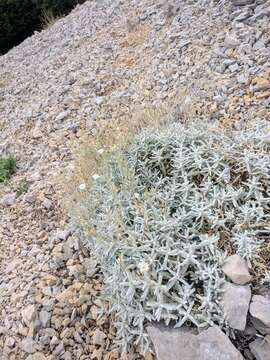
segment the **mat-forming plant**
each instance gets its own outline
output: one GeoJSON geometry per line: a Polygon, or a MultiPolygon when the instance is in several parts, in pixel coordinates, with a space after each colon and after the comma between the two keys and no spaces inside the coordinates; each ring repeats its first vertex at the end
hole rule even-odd
{"type": "Polygon", "coordinates": [[[140,132],[124,153],[114,152],[107,156],[100,174],[93,175],[90,185],[81,186],[81,190],[85,192],[83,201],[80,205],[85,225],[81,226],[84,242],[99,260],[104,276],[104,295],[109,303],[109,310],[114,319],[123,351],[136,344],[143,352],[151,348],[145,328],[146,322],[159,321],[179,327],[186,325],[202,328],[214,323],[226,327],[220,301],[224,279],[221,266],[228,253],[238,253],[250,263],[258,256],[258,251],[270,235],[270,128],[265,123],[250,131],[227,134],[201,126],[183,127],[177,123],[161,129],[145,129],[140,132]]]}

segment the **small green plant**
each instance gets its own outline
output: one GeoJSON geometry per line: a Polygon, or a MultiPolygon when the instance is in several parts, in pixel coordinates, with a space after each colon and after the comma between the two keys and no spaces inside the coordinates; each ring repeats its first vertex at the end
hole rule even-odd
{"type": "Polygon", "coordinates": [[[4,182],[10,179],[11,175],[15,173],[16,167],[16,159],[12,156],[11,156],[4,158],[0,158],[0,182],[4,182]]]}
{"type": "Polygon", "coordinates": [[[17,197],[18,197],[23,194],[27,192],[29,188],[29,184],[26,178],[23,178],[19,183],[16,193],[17,197]]]}

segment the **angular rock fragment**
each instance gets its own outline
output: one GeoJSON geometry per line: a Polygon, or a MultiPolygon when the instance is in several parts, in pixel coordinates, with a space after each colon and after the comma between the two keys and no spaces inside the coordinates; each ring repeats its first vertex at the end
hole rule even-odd
{"type": "Polygon", "coordinates": [[[21,349],[27,353],[31,354],[35,353],[36,349],[36,344],[34,340],[30,337],[27,337],[21,341],[21,349]]]}
{"type": "Polygon", "coordinates": [[[99,345],[103,346],[105,342],[106,336],[103,332],[98,329],[96,329],[93,334],[92,337],[93,344],[98,345],[99,345]]]}
{"type": "Polygon", "coordinates": [[[252,297],[252,301],[250,305],[249,311],[252,317],[252,321],[255,327],[260,331],[263,333],[270,333],[270,299],[260,295],[255,295],[252,297]]]}
{"type": "Polygon", "coordinates": [[[237,285],[230,283],[226,283],[224,286],[224,292],[222,298],[222,304],[223,310],[225,314],[230,327],[234,329],[241,330],[243,331],[245,329],[248,310],[251,297],[251,290],[249,285],[241,286],[243,285],[237,285]]]}
{"type": "Polygon", "coordinates": [[[36,309],[34,305],[28,305],[27,307],[23,309],[21,313],[24,323],[28,326],[29,326],[31,322],[35,319],[36,315],[36,309]]]}
{"type": "Polygon", "coordinates": [[[154,345],[157,357],[158,360],[214,360],[218,359],[231,360],[240,360],[244,358],[242,356],[232,344],[229,339],[221,330],[218,326],[213,326],[202,332],[196,336],[191,330],[186,328],[182,329],[175,329],[157,324],[148,326],[147,331],[154,345]]]}
{"type": "Polygon", "coordinates": [[[229,339],[221,330],[218,326],[212,326],[198,335],[198,354],[196,359],[201,360],[218,360],[216,359],[222,360],[237,360],[244,359],[240,353],[234,346],[229,339]]]}
{"type": "Polygon", "coordinates": [[[45,310],[41,310],[39,315],[39,319],[41,324],[43,328],[45,328],[49,327],[50,323],[51,315],[51,313],[45,310]]]}
{"type": "Polygon", "coordinates": [[[223,272],[227,275],[228,278],[236,284],[243,285],[251,281],[252,277],[250,276],[247,264],[245,260],[238,255],[236,253],[235,255],[229,256],[226,260],[222,268],[223,272]]]}
{"type": "Polygon", "coordinates": [[[15,203],[16,199],[16,193],[9,193],[5,195],[4,195],[1,200],[0,202],[3,207],[9,207],[13,205],[15,203]]]}
{"type": "Polygon", "coordinates": [[[256,360],[269,360],[270,358],[270,336],[268,335],[263,339],[257,339],[250,344],[249,347],[256,360]]]}
{"type": "Polygon", "coordinates": [[[197,350],[196,349],[196,336],[186,329],[174,329],[174,328],[157,325],[151,325],[146,329],[154,345],[154,346],[158,360],[180,360],[195,359],[197,350]]]}

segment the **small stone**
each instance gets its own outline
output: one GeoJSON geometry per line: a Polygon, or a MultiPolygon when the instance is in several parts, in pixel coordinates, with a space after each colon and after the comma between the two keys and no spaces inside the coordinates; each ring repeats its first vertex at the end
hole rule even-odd
{"type": "Polygon", "coordinates": [[[98,329],[97,329],[93,332],[92,337],[93,344],[98,345],[99,345],[103,346],[105,342],[106,337],[107,337],[103,332],[98,329]]]}
{"type": "Polygon", "coordinates": [[[31,354],[35,353],[36,349],[36,345],[35,341],[31,338],[29,337],[27,337],[21,341],[21,349],[27,353],[31,354]]]}
{"type": "Polygon", "coordinates": [[[8,348],[12,348],[15,344],[15,342],[14,338],[10,337],[7,337],[6,341],[5,342],[5,346],[10,347],[8,348]]]}
{"type": "Polygon", "coordinates": [[[229,48],[234,48],[238,46],[240,44],[239,40],[232,36],[227,34],[224,41],[224,45],[225,47],[231,49],[229,48]]]}
{"type": "Polygon", "coordinates": [[[230,71],[233,72],[237,71],[239,69],[239,65],[236,63],[234,64],[229,66],[230,71]]]}
{"type": "Polygon", "coordinates": [[[56,116],[55,121],[57,122],[61,122],[69,115],[69,111],[64,111],[62,112],[56,116]]]}
{"type": "Polygon", "coordinates": [[[52,201],[46,198],[45,198],[42,204],[44,208],[47,208],[45,209],[50,210],[52,206],[52,201]]]}
{"type": "Polygon", "coordinates": [[[63,302],[73,304],[76,302],[76,293],[75,291],[70,289],[71,288],[68,288],[66,289],[58,295],[57,294],[57,299],[59,302],[63,302]]]}
{"type": "Polygon", "coordinates": [[[222,306],[228,322],[230,327],[234,329],[240,330],[244,330],[246,326],[246,322],[249,305],[251,297],[251,290],[249,285],[244,286],[232,284],[227,282],[224,286],[224,292],[222,298],[222,306]]]}
{"type": "Polygon", "coordinates": [[[265,49],[265,43],[263,41],[259,40],[255,43],[254,42],[253,49],[253,50],[257,51],[255,50],[265,49]]]}
{"type": "Polygon", "coordinates": [[[254,325],[256,328],[256,320],[260,322],[265,329],[265,332],[270,333],[270,299],[267,298],[261,295],[253,295],[249,310],[250,313],[255,320],[254,325]]]}
{"type": "Polygon", "coordinates": [[[255,356],[256,360],[269,360],[270,358],[270,336],[268,335],[263,339],[257,339],[251,343],[250,343],[249,347],[253,355],[255,356]]]}
{"type": "Polygon", "coordinates": [[[250,276],[247,264],[245,260],[238,255],[236,254],[231,256],[230,256],[226,259],[224,264],[222,268],[223,272],[227,275],[228,278],[236,284],[243,285],[251,281],[252,277],[250,276]]]}
{"type": "Polygon", "coordinates": [[[13,205],[15,203],[16,199],[16,193],[9,193],[5,195],[4,195],[1,200],[1,205],[4,207],[9,207],[13,205]]]}
{"type": "Polygon", "coordinates": [[[28,326],[30,326],[30,323],[35,320],[36,314],[36,309],[35,305],[30,305],[23,309],[21,313],[24,323],[28,326]]]}
{"type": "Polygon", "coordinates": [[[39,315],[39,319],[41,324],[43,328],[46,328],[50,326],[51,313],[45,310],[41,310],[39,315]]]}
{"type": "Polygon", "coordinates": [[[32,355],[32,360],[46,360],[46,356],[42,353],[40,352],[36,352],[36,353],[32,355]]]}
{"type": "Polygon", "coordinates": [[[50,347],[51,349],[55,347],[55,346],[59,344],[59,339],[54,335],[51,340],[50,343],[50,347]]]}
{"type": "Polygon", "coordinates": [[[39,127],[35,127],[32,132],[32,136],[35,140],[36,139],[42,138],[43,134],[40,128],[39,127]]]}
{"type": "Polygon", "coordinates": [[[25,194],[24,199],[24,201],[30,204],[32,204],[36,201],[36,197],[35,194],[29,193],[27,194],[25,194]]]}
{"type": "Polygon", "coordinates": [[[254,90],[257,91],[264,91],[270,89],[270,81],[268,79],[261,77],[256,77],[252,82],[253,85],[254,83],[254,90]]]}
{"type": "Polygon", "coordinates": [[[73,277],[77,278],[82,274],[84,273],[84,267],[82,265],[78,264],[70,266],[68,266],[69,274],[71,276],[75,276],[73,277]]]}
{"type": "Polygon", "coordinates": [[[56,347],[53,353],[54,353],[54,354],[59,356],[63,354],[65,350],[62,341],[56,346],[56,347]]]}
{"type": "Polygon", "coordinates": [[[66,241],[69,236],[71,235],[71,231],[69,230],[62,230],[64,231],[60,231],[58,232],[56,237],[58,237],[56,238],[62,241],[66,241]]]}

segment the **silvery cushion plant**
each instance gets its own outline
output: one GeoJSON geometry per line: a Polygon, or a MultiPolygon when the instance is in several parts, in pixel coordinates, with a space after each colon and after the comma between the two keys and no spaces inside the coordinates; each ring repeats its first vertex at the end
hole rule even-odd
{"type": "Polygon", "coordinates": [[[222,327],[227,327],[220,304],[224,276],[221,270],[221,266],[227,254],[238,253],[250,262],[258,255],[258,251],[270,235],[269,221],[270,217],[270,127],[263,124],[252,130],[228,134],[205,127],[195,126],[184,127],[177,123],[160,129],[145,129],[140,131],[126,151],[109,153],[106,157],[100,173],[93,176],[90,183],[82,187],[85,192],[81,206],[85,226],[81,226],[84,241],[99,260],[104,276],[104,297],[109,301],[109,311],[113,316],[123,351],[127,351],[134,345],[144,352],[152,348],[144,327],[147,322],[160,321],[179,327],[186,325],[203,328],[214,323],[222,327]]]}

